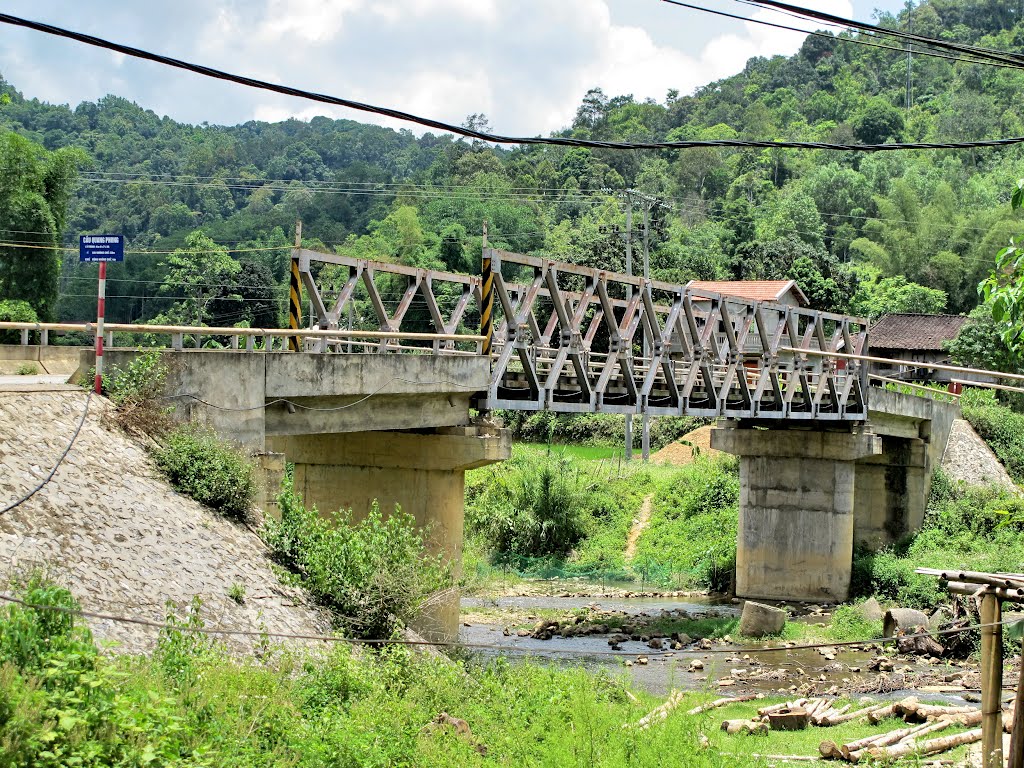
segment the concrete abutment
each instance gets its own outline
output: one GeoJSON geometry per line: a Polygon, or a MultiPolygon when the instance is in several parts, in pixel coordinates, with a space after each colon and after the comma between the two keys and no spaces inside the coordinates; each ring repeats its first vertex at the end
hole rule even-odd
{"type": "MultiPolygon", "coordinates": [[[[275,452],[283,453],[287,460],[294,463],[294,486],[306,505],[327,513],[351,508],[354,521],[364,518],[375,502],[385,515],[399,508],[413,517],[417,525],[425,530],[429,548],[452,562],[458,574],[462,557],[464,513],[464,481],[465,471],[509,458],[512,444],[507,430],[472,427],[452,427],[423,432],[366,432],[278,437],[267,440],[275,452]]],[[[429,639],[453,639],[458,635],[459,597],[455,592],[436,601],[426,610],[415,628],[429,639]]]]}

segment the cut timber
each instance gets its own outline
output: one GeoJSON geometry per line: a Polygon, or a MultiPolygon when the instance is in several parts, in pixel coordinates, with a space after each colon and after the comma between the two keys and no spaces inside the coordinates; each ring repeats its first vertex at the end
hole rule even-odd
{"type": "Polygon", "coordinates": [[[819,745],[819,753],[823,759],[844,759],[844,757],[840,747],[835,742],[828,740],[823,740],[819,745]]]}
{"type": "Polygon", "coordinates": [[[874,705],[855,711],[842,714],[838,713],[828,713],[820,719],[819,725],[825,727],[833,726],[861,718],[862,717],[868,717],[873,713],[886,708],[886,705],[874,705]]]}
{"type": "Polygon", "coordinates": [[[914,696],[896,703],[896,713],[903,717],[907,722],[923,722],[943,717],[949,717],[959,715],[968,715],[980,711],[976,707],[966,706],[957,707],[932,705],[920,703],[914,696]]]}
{"type": "Polygon", "coordinates": [[[922,736],[934,732],[944,730],[954,724],[949,720],[939,720],[923,724],[905,737],[898,743],[902,744],[911,741],[916,741],[922,736]]]}
{"type": "Polygon", "coordinates": [[[758,721],[744,720],[741,719],[737,720],[724,720],[720,729],[731,735],[742,733],[748,733],[752,734],[759,733],[766,733],[769,729],[768,724],[758,721]]]}
{"type": "Polygon", "coordinates": [[[878,709],[868,714],[868,720],[870,724],[875,724],[887,718],[894,716],[895,712],[895,704],[890,704],[881,707],[878,709]]]}
{"type": "Polygon", "coordinates": [[[978,728],[958,734],[922,742],[912,740],[889,747],[873,748],[869,752],[872,758],[884,761],[890,761],[913,755],[923,757],[944,752],[959,746],[980,741],[982,737],[982,730],[978,728]]]}
{"type": "Polygon", "coordinates": [[[624,724],[623,728],[627,729],[632,728],[645,729],[652,724],[666,719],[671,711],[678,707],[682,700],[683,694],[677,690],[673,690],[665,703],[653,710],[634,724],[624,724]]]}
{"type": "Polygon", "coordinates": [[[693,708],[686,713],[689,715],[696,715],[707,711],[734,703],[746,702],[755,699],[756,695],[744,695],[746,696],[723,698],[717,699],[698,706],[693,708]]]}
{"type": "Polygon", "coordinates": [[[837,709],[830,707],[818,711],[811,719],[812,723],[816,726],[827,726],[829,718],[834,717],[840,717],[850,709],[852,705],[847,704],[837,709]]]}
{"type": "Polygon", "coordinates": [[[768,713],[767,718],[768,723],[771,730],[784,730],[791,731],[806,729],[810,721],[808,713],[802,708],[797,707],[778,710],[768,713]]]}
{"type": "Polygon", "coordinates": [[[873,748],[879,748],[897,744],[907,738],[919,733],[925,728],[927,724],[917,725],[867,737],[840,746],[845,759],[850,762],[856,763],[873,748]]]}

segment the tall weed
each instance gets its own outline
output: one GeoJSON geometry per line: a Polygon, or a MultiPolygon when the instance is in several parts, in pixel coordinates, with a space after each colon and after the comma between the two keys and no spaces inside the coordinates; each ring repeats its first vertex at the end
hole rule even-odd
{"type": "Polygon", "coordinates": [[[265,521],[264,538],[278,562],[295,574],[317,602],[330,610],[337,624],[353,635],[362,638],[387,638],[414,619],[428,598],[453,586],[451,567],[442,557],[427,555],[423,534],[416,526],[412,516],[398,510],[384,518],[376,503],[363,520],[355,522],[350,511],[343,510],[326,515],[305,507],[287,480],[279,499],[280,521],[269,518],[265,521]]]}

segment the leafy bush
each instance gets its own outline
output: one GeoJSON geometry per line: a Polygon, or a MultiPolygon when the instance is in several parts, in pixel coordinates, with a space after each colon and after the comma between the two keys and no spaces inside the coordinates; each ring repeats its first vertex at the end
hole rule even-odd
{"type": "Polygon", "coordinates": [[[618,508],[616,502],[596,475],[594,468],[563,454],[516,449],[510,460],[489,474],[489,480],[470,494],[469,527],[483,537],[494,552],[528,556],[566,556],[584,537],[591,517],[601,517],[618,508]]]}
{"type": "MultiPolygon", "coordinates": [[[[104,392],[116,406],[115,417],[120,425],[129,433],[159,437],[171,428],[170,410],[161,397],[170,368],[160,350],[153,349],[140,354],[123,366],[116,366],[108,373],[103,375],[102,382],[104,392]]],[[[94,375],[94,368],[83,385],[91,388],[94,375]]]]}
{"type": "MultiPolygon", "coordinates": [[[[34,309],[25,301],[8,299],[0,301],[0,322],[39,322],[38,316],[34,309]]],[[[20,331],[14,330],[1,330],[0,335],[0,344],[20,344],[20,331]]]]}
{"type": "Polygon", "coordinates": [[[172,430],[165,436],[163,444],[154,452],[157,464],[177,490],[230,517],[242,519],[248,514],[255,492],[255,474],[252,462],[234,446],[217,438],[211,430],[197,425],[183,425],[172,430]]]}
{"type": "Polygon", "coordinates": [[[264,538],[276,560],[295,574],[317,602],[330,610],[339,626],[360,638],[386,638],[416,617],[427,600],[453,584],[450,567],[440,555],[432,557],[426,553],[423,535],[411,516],[398,510],[385,518],[375,504],[364,520],[355,523],[349,510],[326,515],[305,507],[287,480],[279,499],[280,522],[270,518],[265,521],[264,538]]]}
{"type": "Polygon", "coordinates": [[[838,606],[835,610],[826,631],[827,636],[831,639],[839,642],[848,641],[861,641],[879,638],[883,630],[882,621],[871,621],[865,618],[858,604],[838,606]]]}
{"type": "Polygon", "coordinates": [[[16,375],[29,376],[38,374],[38,367],[33,363],[24,363],[17,368],[16,375]]]}
{"type": "MultiPolygon", "coordinates": [[[[611,414],[558,414],[548,411],[531,412],[509,411],[500,411],[499,414],[516,439],[532,443],[549,443],[583,445],[603,445],[622,446],[624,438],[624,416],[611,414]]],[[[667,416],[652,418],[650,431],[652,451],[656,451],[691,431],[707,423],[707,419],[667,416]]],[[[641,446],[641,431],[637,422],[634,427],[634,448],[638,450],[641,446]]]]}
{"type": "Polygon", "coordinates": [[[103,377],[104,393],[119,407],[137,406],[141,403],[159,398],[162,393],[170,368],[164,359],[160,350],[154,349],[143,352],[123,366],[116,366],[103,377]]]}

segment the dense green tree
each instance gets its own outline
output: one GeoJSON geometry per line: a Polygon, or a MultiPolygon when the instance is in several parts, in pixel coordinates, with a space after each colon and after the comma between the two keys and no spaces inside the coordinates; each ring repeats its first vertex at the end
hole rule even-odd
{"type": "Polygon", "coordinates": [[[186,236],[185,247],[174,251],[166,260],[167,275],[160,288],[161,292],[174,297],[174,304],[159,319],[174,324],[201,326],[208,324],[212,317],[212,306],[215,301],[224,301],[240,297],[236,295],[225,296],[225,290],[233,287],[241,269],[240,265],[230,257],[225,247],[219,246],[201,231],[197,230],[186,236]]]}
{"type": "Polygon", "coordinates": [[[76,178],[78,165],[84,161],[84,153],[75,149],[61,149],[53,153],[15,133],[5,131],[0,134],[0,220],[3,224],[0,241],[19,244],[0,245],[0,299],[23,301],[30,305],[41,320],[48,321],[55,319],[55,314],[61,261],[59,251],[66,222],[67,202],[76,178]]]}

